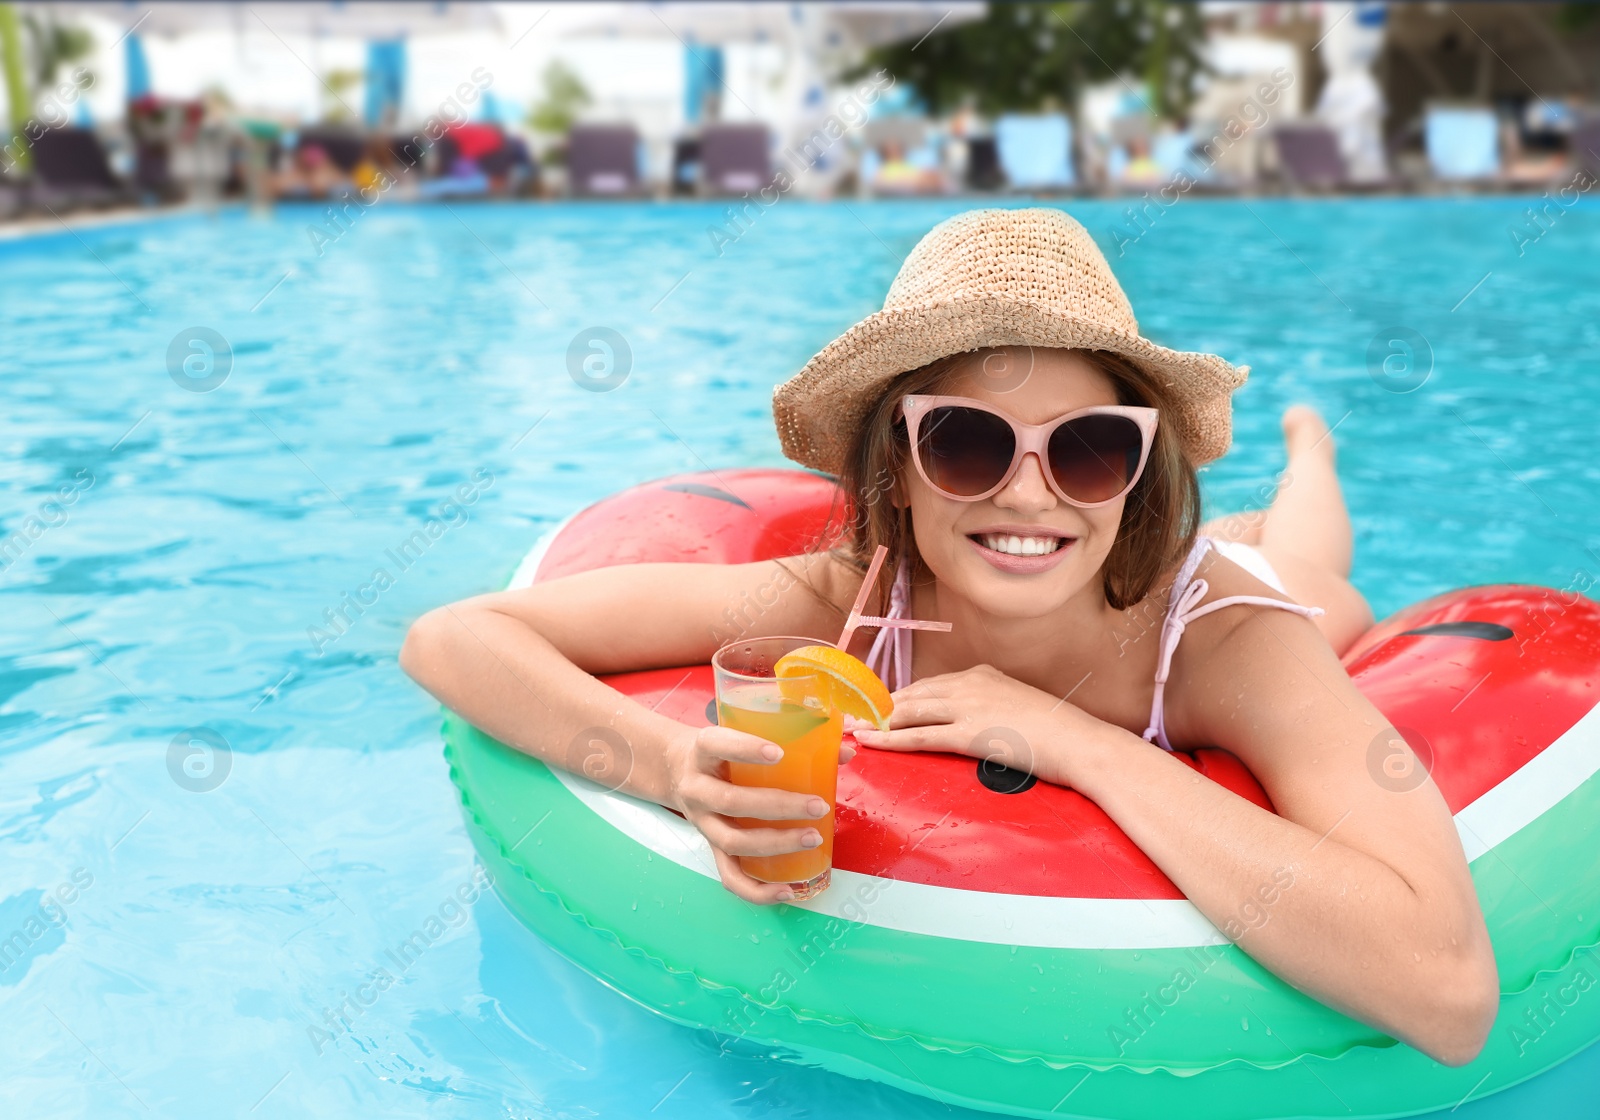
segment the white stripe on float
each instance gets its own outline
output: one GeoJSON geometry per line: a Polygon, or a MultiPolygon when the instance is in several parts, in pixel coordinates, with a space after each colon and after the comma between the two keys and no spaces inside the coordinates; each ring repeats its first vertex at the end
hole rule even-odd
{"type": "MultiPolygon", "coordinates": [[[[834,869],[831,887],[816,899],[791,905],[835,917],[926,936],[1000,944],[1063,949],[1153,949],[1225,944],[1228,939],[1188,900],[1099,899],[1006,894],[942,887],[834,869]]],[[[1527,764],[1454,816],[1469,863],[1539,818],[1600,770],[1600,708],[1598,704],[1557,740],[1527,764]]],[[[552,765],[551,772],[587,807],[648,850],[720,883],[710,845],[699,830],[661,806],[620,793],[552,765]]],[[[512,576],[511,588],[530,585],[551,542],[575,516],[576,512],[543,534],[512,576]]]]}
{"type": "Polygon", "coordinates": [[[1600,705],[1596,706],[1547,748],[1459,813],[1455,817],[1468,862],[1475,860],[1536,820],[1600,771],[1600,705]]]}
{"type": "Polygon", "coordinates": [[[533,583],[538,567],[553,541],[582,510],[570,514],[539,537],[532,548],[519,564],[507,586],[508,590],[529,586],[533,583]]]}
{"type": "MultiPolygon", "coordinates": [[[[1227,943],[1225,936],[1188,900],[1092,899],[1004,894],[936,886],[834,869],[829,889],[813,900],[789,904],[821,914],[914,934],[997,944],[1067,949],[1184,947],[1227,943]]],[[[550,771],[584,804],[614,827],[658,855],[720,883],[709,843],[698,829],[661,806],[625,795],[553,766],[550,771]]]]}

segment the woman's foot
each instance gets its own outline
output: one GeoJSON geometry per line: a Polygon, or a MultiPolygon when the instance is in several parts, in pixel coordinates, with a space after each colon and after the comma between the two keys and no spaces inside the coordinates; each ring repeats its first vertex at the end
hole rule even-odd
{"type": "Polygon", "coordinates": [[[1314,409],[1304,404],[1295,404],[1284,410],[1281,420],[1288,456],[1292,460],[1301,455],[1316,452],[1325,454],[1331,463],[1334,456],[1334,445],[1328,426],[1314,409]]]}
{"type": "Polygon", "coordinates": [[[1348,576],[1351,550],[1350,528],[1335,470],[1335,446],[1329,428],[1315,408],[1297,403],[1284,410],[1281,421],[1288,457],[1287,467],[1278,478],[1279,485],[1270,508],[1226,515],[1207,522],[1200,530],[1203,535],[1265,548],[1274,555],[1299,554],[1343,577],[1348,576]]]}
{"type": "Polygon", "coordinates": [[[1269,559],[1281,555],[1297,555],[1347,580],[1352,556],[1352,530],[1337,477],[1334,442],[1329,428],[1315,408],[1296,403],[1285,410],[1281,421],[1289,462],[1279,478],[1279,486],[1261,532],[1260,546],[1269,559]]]}

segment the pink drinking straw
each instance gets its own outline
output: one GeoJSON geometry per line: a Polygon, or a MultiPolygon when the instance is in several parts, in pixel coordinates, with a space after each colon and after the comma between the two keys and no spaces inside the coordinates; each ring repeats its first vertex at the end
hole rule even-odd
{"type": "Polygon", "coordinates": [[[845,626],[836,645],[841,650],[845,650],[855,630],[862,624],[891,628],[917,629],[949,632],[953,624],[946,622],[887,618],[875,616],[865,616],[860,613],[874,585],[887,553],[887,546],[880,543],[875,552],[858,595],[847,618],[845,626]]]}

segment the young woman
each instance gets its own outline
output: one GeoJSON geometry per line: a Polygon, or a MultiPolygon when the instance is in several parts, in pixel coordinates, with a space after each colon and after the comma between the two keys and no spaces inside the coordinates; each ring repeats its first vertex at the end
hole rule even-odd
{"type": "Polygon", "coordinates": [[[1373,620],[1348,578],[1352,544],[1327,427],[1310,408],[1290,408],[1282,420],[1290,460],[1270,511],[1199,525],[1198,467],[1229,447],[1232,393],[1248,372],[1211,355],[1174,352],[1143,339],[1122,291],[1085,230],[1058,210],[972,211],[939,225],[912,251],[881,310],[832,343],[774,393],[774,411],[786,455],[836,476],[851,499],[849,533],[838,548],[745,565],[647,564],[612,567],[443,607],[416,622],[400,655],[403,668],[449,706],[504,742],[560,766],[564,746],[582,728],[606,724],[630,744],[631,767],[619,789],[679,811],[708,838],[727,889],[757,904],[783,900],[785,888],[745,877],[733,856],[795,851],[821,842],[814,829],[738,828],[729,818],[821,818],[829,809],[819,798],[728,784],[726,760],[770,761],[776,746],[727,728],[691,729],[619,695],[596,675],[710,661],[724,608],[777,583],[792,588],[756,619],[756,634],[837,635],[877,544],[890,546],[872,610],[953,623],[951,632],[861,631],[850,645],[895,691],[890,731],[856,730],[865,748],[951,752],[992,758],[1091,797],[1220,929],[1285,867],[1293,882],[1237,944],[1291,985],[1454,1066],[1479,1053],[1498,1007],[1498,975],[1481,911],[1449,809],[1432,781],[1397,794],[1368,769],[1369,745],[1395,732],[1345,674],[1338,658],[1373,620]],[[1278,810],[1273,814],[1197,775],[1169,750],[1221,746],[1246,763],[1278,810]],[[976,742],[980,729],[1010,728],[1009,741],[976,742]]]}

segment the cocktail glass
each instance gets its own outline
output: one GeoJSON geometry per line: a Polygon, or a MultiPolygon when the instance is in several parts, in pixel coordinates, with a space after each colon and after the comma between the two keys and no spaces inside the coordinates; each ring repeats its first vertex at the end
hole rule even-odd
{"type": "Polygon", "coordinates": [[[764,882],[788,884],[797,902],[817,896],[829,886],[835,833],[835,805],[842,731],[842,713],[832,704],[830,687],[816,674],[775,677],[774,664],[786,654],[801,647],[832,644],[814,637],[780,636],[734,641],[722,647],[712,660],[719,724],[772,741],[785,751],[782,760],[769,764],[728,761],[729,782],[744,787],[774,788],[822,797],[830,807],[825,817],[783,820],[731,817],[741,827],[816,828],[823,842],[814,848],[766,856],[738,856],[742,869],[751,877],[764,882]]]}

